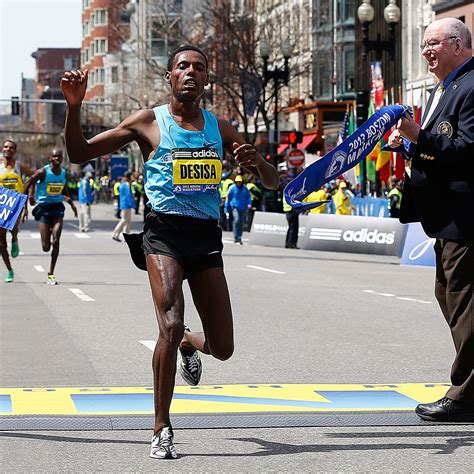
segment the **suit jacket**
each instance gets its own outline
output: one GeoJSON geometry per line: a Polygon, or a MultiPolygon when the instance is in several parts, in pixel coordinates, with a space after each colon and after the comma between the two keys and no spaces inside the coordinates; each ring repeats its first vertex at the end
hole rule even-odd
{"type": "MultiPolygon", "coordinates": [[[[420,132],[411,163],[411,176],[406,176],[400,210],[400,221],[404,223],[420,221],[427,235],[431,237],[458,240],[472,240],[474,236],[473,228],[474,218],[474,58],[471,58],[458,72],[444,93],[425,127],[420,132]]],[[[437,88],[434,89],[427,104],[425,115],[429,110],[437,88]]]]}

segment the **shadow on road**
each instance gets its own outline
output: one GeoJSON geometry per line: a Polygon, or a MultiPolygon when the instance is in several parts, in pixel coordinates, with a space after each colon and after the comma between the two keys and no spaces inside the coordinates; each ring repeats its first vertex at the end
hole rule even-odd
{"type": "MultiPolygon", "coordinates": [[[[255,444],[259,446],[258,450],[254,452],[236,453],[183,454],[178,457],[182,458],[188,456],[211,457],[261,457],[293,454],[322,453],[328,453],[342,451],[372,451],[413,449],[414,450],[436,450],[435,454],[452,454],[459,448],[470,446],[474,446],[473,431],[455,431],[441,432],[396,432],[362,433],[358,432],[350,433],[325,433],[326,438],[341,438],[358,440],[358,444],[295,444],[269,441],[259,438],[227,438],[227,440],[255,444]],[[415,443],[396,443],[360,444],[360,440],[364,438],[376,439],[393,438],[416,438],[421,442],[415,443]],[[445,438],[445,442],[431,443],[422,443],[424,439],[436,438],[445,438]]],[[[0,437],[58,442],[96,444],[100,443],[111,444],[148,445],[148,441],[117,439],[104,439],[68,436],[48,435],[36,433],[8,432],[1,432],[0,437]]],[[[187,444],[177,442],[176,446],[187,444]]]]}

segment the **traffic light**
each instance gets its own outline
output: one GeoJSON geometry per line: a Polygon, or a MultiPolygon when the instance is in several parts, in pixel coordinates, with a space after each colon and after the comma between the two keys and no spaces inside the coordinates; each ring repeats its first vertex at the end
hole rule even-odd
{"type": "Polygon", "coordinates": [[[11,99],[11,115],[20,115],[20,108],[19,97],[17,96],[12,96],[11,99]]]}
{"type": "Polygon", "coordinates": [[[303,137],[303,133],[299,131],[291,131],[293,132],[289,132],[288,137],[289,142],[291,145],[295,145],[301,143],[302,143],[303,137]]]}

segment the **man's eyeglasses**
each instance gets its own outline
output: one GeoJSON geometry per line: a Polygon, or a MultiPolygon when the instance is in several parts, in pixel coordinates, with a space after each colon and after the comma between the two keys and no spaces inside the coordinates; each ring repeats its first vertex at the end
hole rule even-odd
{"type": "Polygon", "coordinates": [[[421,51],[423,51],[426,47],[426,49],[431,50],[440,45],[442,42],[451,40],[452,39],[456,39],[459,37],[454,36],[450,36],[450,37],[440,40],[432,40],[426,43],[420,44],[419,46],[421,51]]]}
{"type": "Polygon", "coordinates": [[[53,157],[61,157],[64,155],[60,154],[53,154],[49,156],[53,157]]]}

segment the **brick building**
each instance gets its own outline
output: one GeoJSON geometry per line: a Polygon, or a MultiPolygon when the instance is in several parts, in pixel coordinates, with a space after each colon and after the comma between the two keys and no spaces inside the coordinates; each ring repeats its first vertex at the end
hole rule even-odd
{"type": "Polygon", "coordinates": [[[120,51],[121,46],[129,38],[130,22],[129,14],[126,8],[128,0],[83,0],[82,22],[83,34],[80,63],[82,68],[89,68],[89,76],[88,89],[85,100],[104,101],[106,94],[105,88],[106,78],[106,71],[104,65],[104,58],[106,54],[120,51]]]}
{"type": "MultiPolygon", "coordinates": [[[[40,48],[31,55],[36,61],[35,88],[35,96],[39,99],[64,99],[60,88],[60,80],[65,70],[78,69],[80,58],[80,52],[79,48],[40,48]]],[[[35,129],[39,131],[53,131],[64,126],[64,122],[65,104],[37,104],[36,108],[34,121],[35,129]]]]}

